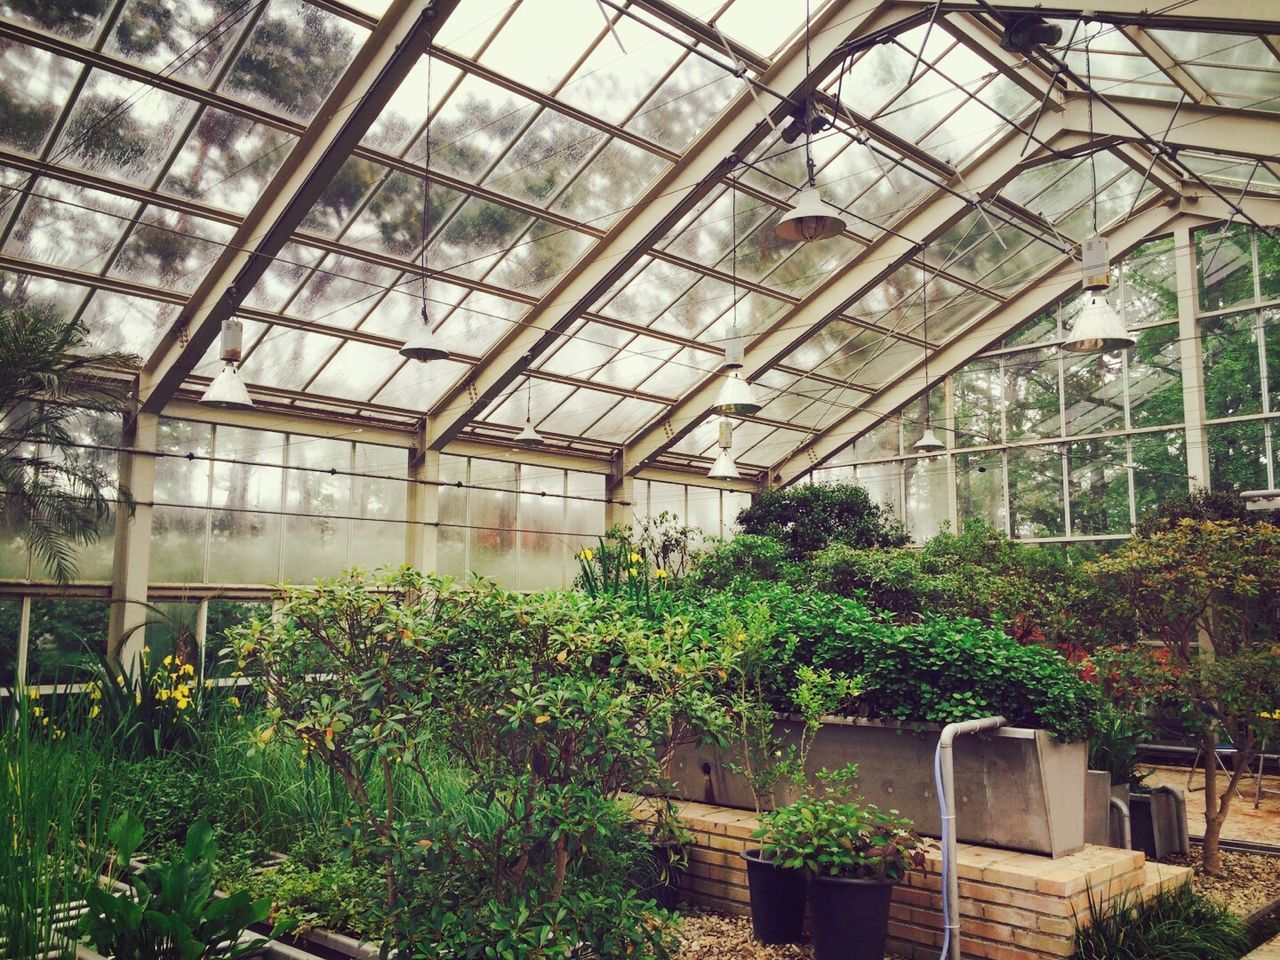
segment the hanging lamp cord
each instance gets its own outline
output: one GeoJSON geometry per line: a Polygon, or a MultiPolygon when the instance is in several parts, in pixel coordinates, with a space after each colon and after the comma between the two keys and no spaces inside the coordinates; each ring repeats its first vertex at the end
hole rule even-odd
{"type": "Polygon", "coordinates": [[[737,246],[738,242],[737,233],[736,208],[736,179],[730,179],[731,201],[731,261],[732,331],[731,336],[736,339],[739,335],[737,308],[737,246]]]}
{"type": "Polygon", "coordinates": [[[1094,143],[1094,102],[1092,82],[1091,59],[1091,44],[1093,36],[1086,37],[1085,50],[1086,83],[1088,87],[1087,104],[1087,117],[1090,146],[1090,162],[1093,234],[1098,235],[1098,187],[1096,161],[1096,149],[1094,143]]]}
{"type": "MultiPolygon", "coordinates": [[[[803,105],[804,114],[803,119],[805,142],[806,169],[808,180],[808,187],[812,189],[816,182],[816,173],[811,148],[810,119],[809,115],[814,93],[811,89],[803,105]]],[[[812,77],[811,57],[811,17],[810,0],[806,0],[805,11],[805,60],[806,82],[812,77]]]]}
{"type": "Polygon", "coordinates": [[[421,264],[422,268],[421,285],[422,308],[421,312],[423,323],[429,325],[428,312],[428,224],[430,208],[430,176],[432,149],[430,126],[431,122],[431,107],[432,47],[429,43],[427,48],[426,101],[427,122],[425,132],[425,158],[423,182],[423,208],[421,222],[421,264]]]}

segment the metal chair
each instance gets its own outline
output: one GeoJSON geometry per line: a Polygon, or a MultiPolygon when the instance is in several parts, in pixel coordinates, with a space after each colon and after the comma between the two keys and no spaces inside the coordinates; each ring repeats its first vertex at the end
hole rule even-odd
{"type": "Polygon", "coordinates": [[[1265,737],[1261,742],[1258,755],[1258,764],[1255,779],[1255,793],[1253,805],[1256,810],[1259,806],[1264,795],[1280,795],[1280,789],[1273,788],[1269,789],[1263,786],[1264,767],[1268,759],[1275,761],[1280,769],[1280,754],[1267,754],[1267,741],[1265,737]]]}

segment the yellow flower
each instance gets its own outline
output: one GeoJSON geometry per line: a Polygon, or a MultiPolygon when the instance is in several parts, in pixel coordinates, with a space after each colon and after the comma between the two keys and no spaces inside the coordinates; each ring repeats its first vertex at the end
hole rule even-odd
{"type": "Polygon", "coordinates": [[[38,705],[32,707],[32,715],[37,717],[43,716],[44,712],[43,708],[38,705]]]}
{"type": "Polygon", "coordinates": [[[147,645],[142,646],[142,654],[149,654],[151,651],[151,647],[147,645]]]}
{"type": "Polygon", "coordinates": [[[186,698],[190,698],[190,687],[184,683],[175,687],[174,694],[177,697],[186,698]]]}
{"type": "Polygon", "coordinates": [[[562,650],[557,654],[556,659],[557,663],[562,664],[566,661],[567,657],[567,650],[562,650]]]}
{"type": "Polygon", "coordinates": [[[234,707],[239,708],[241,704],[240,703],[239,698],[233,695],[228,698],[228,702],[234,707]]]}
{"type": "Polygon", "coordinates": [[[636,577],[640,574],[638,568],[633,566],[629,568],[629,572],[632,577],[636,577]]]}
{"type": "Polygon", "coordinates": [[[159,701],[167,701],[170,697],[170,691],[161,687],[157,692],[156,696],[159,701]]]}
{"type": "Polygon", "coordinates": [[[182,671],[189,675],[194,675],[195,671],[194,667],[191,663],[183,664],[182,671]]]}
{"type": "Polygon", "coordinates": [[[540,716],[535,717],[534,722],[539,725],[547,722],[551,719],[549,715],[538,715],[540,716]]]}
{"type": "Polygon", "coordinates": [[[639,563],[642,558],[640,554],[632,550],[629,555],[630,562],[634,564],[639,563]]]}
{"type": "Polygon", "coordinates": [[[29,697],[32,699],[37,699],[39,695],[38,688],[34,687],[29,688],[29,697]]]}
{"type": "Polygon", "coordinates": [[[589,562],[594,559],[594,552],[589,548],[585,548],[579,553],[579,558],[589,562]]]}
{"type": "Polygon", "coordinates": [[[669,577],[669,573],[665,569],[659,568],[654,570],[654,577],[657,579],[665,579],[669,577]]]}
{"type": "Polygon", "coordinates": [[[101,709],[99,705],[95,704],[91,708],[89,714],[89,718],[92,719],[99,715],[101,709]]]}
{"type": "Polygon", "coordinates": [[[42,718],[42,725],[48,726],[49,722],[49,718],[46,716],[42,718]]]}
{"type": "Polygon", "coordinates": [[[172,655],[166,655],[162,662],[166,667],[172,664],[174,659],[172,655]]]}
{"type": "Polygon", "coordinates": [[[190,705],[190,700],[184,697],[175,697],[177,707],[179,711],[184,710],[190,705]]]}

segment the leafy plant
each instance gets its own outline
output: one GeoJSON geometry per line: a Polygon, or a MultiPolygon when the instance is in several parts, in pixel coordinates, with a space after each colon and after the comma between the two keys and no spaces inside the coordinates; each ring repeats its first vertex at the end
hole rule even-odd
{"type": "Polygon", "coordinates": [[[66,918],[66,905],[77,899],[85,878],[96,874],[101,865],[94,853],[109,824],[109,800],[97,784],[103,758],[92,742],[76,729],[61,725],[56,736],[49,732],[55,726],[33,700],[10,706],[16,717],[0,729],[0,753],[5,767],[0,783],[0,883],[0,950],[11,960],[32,960],[46,956],[66,918]]]}
{"type": "Polygon", "coordinates": [[[756,495],[751,505],[739,514],[737,521],[743,533],[770,536],[782,543],[790,559],[800,559],[831,543],[841,543],[855,547],[899,546],[909,541],[906,533],[888,510],[874,502],[865,488],[855,483],[803,484],[764,491],[756,495]]]}
{"type": "Polygon", "coordinates": [[[806,796],[792,804],[761,816],[761,827],[752,835],[762,840],[762,851],[765,857],[780,866],[807,871],[810,875],[899,881],[912,868],[923,868],[925,842],[914,832],[912,822],[893,811],[884,811],[871,804],[806,796]]]}
{"type": "Polygon", "coordinates": [[[376,918],[376,902],[380,881],[377,870],[340,861],[332,856],[319,863],[307,863],[294,856],[279,866],[265,870],[247,872],[237,881],[222,884],[227,891],[244,890],[250,897],[265,899],[272,904],[268,918],[274,922],[288,923],[298,930],[316,927],[346,933],[361,939],[379,939],[382,933],[376,918]]]}
{"type": "Polygon", "coordinates": [[[1095,721],[1094,730],[1089,740],[1089,769],[1107,771],[1113,786],[1127,785],[1132,788],[1141,786],[1143,780],[1153,772],[1151,768],[1143,769],[1139,761],[1140,745],[1150,738],[1145,717],[1122,710],[1104,702],[1100,707],[1095,721]]]}
{"type": "Polygon", "coordinates": [[[1207,763],[1205,770],[1206,806],[1204,840],[1204,869],[1212,875],[1220,872],[1219,837],[1236,790],[1256,756],[1261,740],[1273,732],[1274,722],[1268,716],[1280,699],[1280,678],[1276,671],[1275,638],[1280,630],[1280,528],[1271,524],[1186,517],[1169,522],[1146,536],[1137,536],[1092,565],[1089,572],[1099,581],[1116,586],[1129,601],[1145,637],[1163,643],[1183,705],[1181,715],[1205,756],[1215,756],[1220,736],[1226,735],[1234,747],[1225,784],[1220,784],[1217,764],[1207,763]],[[1206,639],[1213,658],[1200,657],[1200,636],[1206,639]]]}
{"type": "Polygon", "coordinates": [[[76,546],[95,542],[116,497],[129,506],[127,490],[112,490],[112,477],[76,447],[70,425],[81,410],[122,412],[127,394],[127,384],[100,375],[102,368],[135,366],[138,358],[120,353],[92,350],[87,326],[80,320],[38,310],[0,307],[0,512],[22,531],[26,543],[62,583],[74,578],[77,569],[76,546]]]}
{"type": "Polygon", "coordinates": [[[1237,960],[1249,950],[1250,943],[1242,921],[1225,908],[1194,891],[1189,882],[1173,889],[1162,891],[1140,902],[1122,895],[1100,903],[1089,890],[1090,922],[1086,925],[1078,924],[1074,940],[1076,960],[1237,960]]]}
{"type": "Polygon", "coordinates": [[[736,582],[767,581],[785,578],[786,549],[781,542],[769,536],[743,533],[730,540],[713,545],[695,559],[689,578],[692,584],[702,588],[727,589],[736,582]]]}
{"type": "Polygon", "coordinates": [[[524,956],[586,948],[600,955],[664,956],[671,944],[658,914],[628,886],[634,840],[616,797],[660,782],[665,753],[684,737],[724,727],[720,677],[732,666],[732,654],[683,619],[664,617],[649,625],[616,600],[565,593],[516,595],[481,581],[462,591],[449,582],[402,569],[376,576],[358,573],[285,594],[276,615],[232,630],[231,641],[274,704],[262,743],[280,738],[340,775],[359,812],[352,820],[354,851],[380,860],[385,880],[382,910],[391,941],[403,956],[524,956]],[[484,829],[473,830],[436,790],[435,773],[424,761],[443,750],[457,759],[469,790],[491,818],[484,829]],[[426,809],[404,808],[399,770],[419,786],[426,809]]]}
{"type": "MultiPolygon", "coordinates": [[[[248,927],[267,918],[270,900],[253,901],[245,890],[220,899],[214,898],[213,865],[218,851],[209,822],[202,819],[190,827],[183,850],[174,858],[148,863],[132,877],[132,888],[111,894],[95,879],[85,890],[87,909],[81,921],[82,931],[98,950],[107,955],[134,960],[232,960],[249,955],[288,929],[288,924],[277,923],[269,935],[241,940],[248,927]]],[[[109,838],[115,849],[117,866],[126,868],[144,836],[144,827],[135,813],[127,810],[112,825],[109,838]]]]}

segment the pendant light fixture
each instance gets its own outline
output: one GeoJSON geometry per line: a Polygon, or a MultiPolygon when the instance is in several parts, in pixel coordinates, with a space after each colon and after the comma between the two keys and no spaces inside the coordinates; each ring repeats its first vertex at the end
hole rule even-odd
{"type": "Polygon", "coordinates": [[[741,476],[734,462],[731,452],[733,440],[733,430],[732,421],[727,418],[722,418],[719,424],[719,436],[718,441],[719,453],[707,475],[711,479],[737,479],[741,476]]]}
{"type": "MultiPolygon", "coordinates": [[[[815,180],[815,167],[811,147],[812,130],[813,124],[806,122],[804,127],[807,186],[796,195],[794,208],[779,219],[775,227],[775,234],[781,239],[793,242],[806,242],[834,237],[844,232],[847,224],[822,199],[815,180]]],[[[809,4],[806,0],[805,23],[805,50],[806,76],[812,76],[810,31],[811,23],[809,4]]],[[[812,93],[804,106],[807,117],[812,114],[812,93]]]]}
{"type": "Polygon", "coordinates": [[[242,356],[243,326],[239,319],[229,318],[222,322],[220,352],[220,357],[224,364],[223,368],[202,395],[200,402],[207,406],[225,409],[253,409],[253,402],[237,369],[237,364],[242,356]]]}
{"type": "Polygon", "coordinates": [[[923,398],[924,406],[924,430],[922,435],[913,446],[916,452],[923,454],[933,454],[945,449],[945,446],[934,433],[931,426],[931,410],[930,397],[931,393],[928,368],[929,351],[927,286],[929,281],[923,250],[921,254],[922,266],[922,303],[924,351],[924,378],[926,386],[923,398]]]}
{"type": "MultiPolygon", "coordinates": [[[[1127,330],[1123,321],[1107,300],[1106,293],[1110,287],[1110,262],[1106,241],[1098,233],[1098,194],[1096,164],[1096,153],[1090,153],[1092,195],[1093,234],[1082,243],[1082,263],[1084,303],[1068,337],[1062,344],[1064,350],[1081,353],[1099,353],[1127,349],[1135,345],[1136,340],[1127,330]]],[[[1090,139],[1093,140],[1093,100],[1089,41],[1085,46],[1086,80],[1089,87],[1088,120],[1090,139]]]]}
{"type": "Polygon", "coordinates": [[[736,226],[736,183],[730,182],[732,227],[731,268],[732,295],[731,316],[731,331],[722,368],[729,371],[712,408],[715,413],[723,415],[750,415],[760,411],[763,407],[756,399],[752,387],[742,376],[740,371],[744,365],[745,345],[737,319],[736,255],[738,240],[736,226]]]}
{"type": "Polygon", "coordinates": [[[532,423],[531,416],[531,401],[532,379],[526,375],[527,393],[526,420],[523,430],[515,437],[516,442],[526,446],[535,446],[545,444],[545,439],[537,430],[532,423]]]}
{"type": "Polygon", "coordinates": [[[426,106],[427,120],[424,132],[425,142],[425,162],[423,180],[423,205],[420,234],[421,250],[421,323],[415,326],[407,341],[399,350],[401,356],[421,362],[444,359],[450,356],[449,352],[440,345],[438,337],[433,332],[428,313],[428,251],[430,200],[431,136],[430,128],[431,112],[431,86],[432,46],[428,45],[426,56],[427,61],[426,106]]]}

